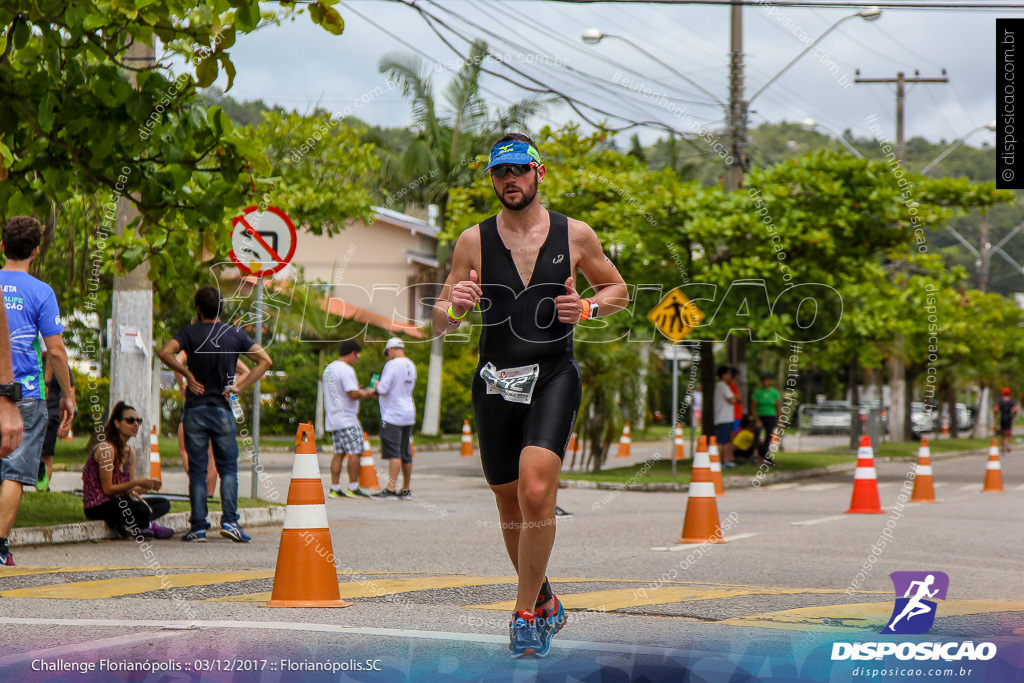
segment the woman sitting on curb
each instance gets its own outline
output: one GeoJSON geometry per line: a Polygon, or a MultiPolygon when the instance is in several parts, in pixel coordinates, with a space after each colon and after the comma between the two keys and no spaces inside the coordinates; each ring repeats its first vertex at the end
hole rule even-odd
{"type": "Polygon", "coordinates": [[[162,484],[159,479],[135,478],[135,451],[127,442],[138,433],[141,421],[134,408],[121,401],[115,405],[104,431],[105,438],[93,447],[83,468],[83,500],[86,518],[93,520],[103,520],[121,536],[140,534],[148,537],[169,538],[175,534],[172,529],[155,524],[154,520],[166,514],[170,508],[168,500],[161,497],[150,497],[144,500],[139,494],[148,490],[158,490],[162,484]]]}

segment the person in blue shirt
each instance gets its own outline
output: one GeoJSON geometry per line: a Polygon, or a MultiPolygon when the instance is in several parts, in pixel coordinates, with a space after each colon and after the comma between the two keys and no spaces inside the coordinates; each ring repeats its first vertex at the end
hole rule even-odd
{"type": "Polygon", "coordinates": [[[272,365],[269,355],[242,330],[219,321],[223,303],[216,287],[205,285],[198,290],[194,298],[199,322],[183,328],[161,348],[158,355],[165,365],[185,378],[188,386],[182,419],[188,461],[189,493],[191,511],[189,532],[181,536],[185,542],[205,542],[208,527],[207,484],[208,450],[211,446],[221,482],[222,516],[220,534],[237,542],[247,542],[252,539],[240,528],[237,507],[238,486],[237,477],[238,444],[236,438],[236,423],[228,402],[230,395],[242,393],[255,383],[272,365]],[[241,353],[256,364],[244,379],[236,381],[237,360],[241,353]],[[181,350],[187,354],[187,368],[175,357],[181,350]]]}
{"type": "Polygon", "coordinates": [[[11,353],[14,381],[21,385],[18,407],[24,427],[22,442],[12,453],[0,461],[0,565],[14,566],[14,562],[8,544],[8,537],[17,515],[24,485],[35,485],[48,421],[42,356],[44,347],[60,385],[62,397],[60,401],[61,428],[68,428],[75,413],[75,391],[71,382],[67,355],[62,336],[63,329],[53,288],[28,273],[29,266],[37,255],[42,236],[42,227],[37,219],[20,216],[9,219],[3,229],[1,246],[7,260],[0,274],[0,287],[3,293],[11,344],[11,353]]]}

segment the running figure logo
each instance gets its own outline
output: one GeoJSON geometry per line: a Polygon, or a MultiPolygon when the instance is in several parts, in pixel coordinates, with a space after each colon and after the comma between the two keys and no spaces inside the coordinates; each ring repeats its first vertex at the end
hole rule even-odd
{"type": "Polygon", "coordinates": [[[926,633],[933,625],[937,610],[937,604],[931,598],[945,600],[948,591],[949,577],[943,572],[936,571],[920,572],[904,571],[890,573],[897,597],[894,608],[889,621],[881,633],[910,635],[926,633]]]}

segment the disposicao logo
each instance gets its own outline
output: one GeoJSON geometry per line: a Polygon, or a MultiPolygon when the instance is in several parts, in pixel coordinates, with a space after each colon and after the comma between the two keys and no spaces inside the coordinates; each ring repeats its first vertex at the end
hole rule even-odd
{"type": "Polygon", "coordinates": [[[935,571],[924,572],[902,571],[890,573],[897,597],[892,614],[881,634],[891,634],[914,635],[926,633],[933,626],[938,604],[930,598],[946,600],[949,583],[948,575],[943,572],[935,571]]]}
{"type": "MultiPolygon", "coordinates": [[[[892,613],[881,634],[914,635],[924,634],[933,626],[937,611],[937,604],[933,599],[946,600],[950,578],[942,571],[904,571],[890,573],[897,598],[892,613]]],[[[997,652],[995,644],[988,642],[979,643],[950,641],[946,642],[863,642],[859,643],[839,642],[833,643],[831,660],[877,660],[894,654],[899,660],[941,660],[945,661],[966,660],[972,661],[993,659],[997,652]]]]}

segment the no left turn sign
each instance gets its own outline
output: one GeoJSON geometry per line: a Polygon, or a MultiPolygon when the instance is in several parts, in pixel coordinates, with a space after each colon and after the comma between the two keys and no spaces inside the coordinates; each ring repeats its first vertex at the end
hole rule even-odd
{"type": "Polygon", "coordinates": [[[259,277],[278,272],[292,260],[296,246],[296,230],[290,218],[280,209],[269,205],[262,213],[256,205],[245,208],[242,215],[233,219],[231,259],[244,273],[259,277]]]}

